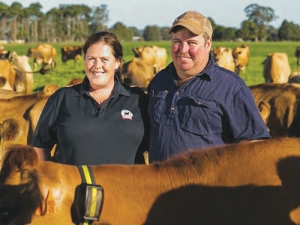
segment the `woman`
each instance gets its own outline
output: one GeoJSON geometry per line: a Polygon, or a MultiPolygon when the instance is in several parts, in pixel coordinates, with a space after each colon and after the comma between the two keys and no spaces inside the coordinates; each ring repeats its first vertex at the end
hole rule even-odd
{"type": "Polygon", "coordinates": [[[115,73],[123,60],[123,51],[120,43],[114,34],[104,31],[90,35],[83,46],[85,69],[86,76],[81,84],[76,85],[59,89],[54,94],[50,96],[41,114],[34,136],[32,144],[41,160],[51,160],[50,152],[54,145],[57,144],[57,150],[55,154],[55,160],[60,163],[76,165],[122,164],[143,163],[143,151],[147,150],[148,146],[148,134],[146,133],[148,125],[147,112],[147,99],[145,94],[140,88],[127,86],[121,83],[115,73]]]}

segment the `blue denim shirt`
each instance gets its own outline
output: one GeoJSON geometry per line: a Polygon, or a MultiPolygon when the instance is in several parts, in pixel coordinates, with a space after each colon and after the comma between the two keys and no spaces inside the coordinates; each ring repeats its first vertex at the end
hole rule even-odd
{"type": "Polygon", "coordinates": [[[148,86],[149,101],[148,110],[151,126],[150,131],[149,162],[164,160],[176,154],[192,149],[200,149],[205,147],[237,142],[244,140],[252,140],[262,138],[270,138],[270,135],[260,115],[255,103],[252,93],[245,83],[237,74],[216,65],[211,56],[205,69],[179,88],[177,86],[174,78],[177,77],[176,70],[172,62],[163,70],[156,75],[148,86]]]}

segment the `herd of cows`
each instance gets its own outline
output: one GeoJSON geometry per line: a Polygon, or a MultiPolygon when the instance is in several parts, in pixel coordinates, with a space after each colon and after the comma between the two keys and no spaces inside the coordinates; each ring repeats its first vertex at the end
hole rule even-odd
{"type": "MultiPolygon", "coordinates": [[[[300,224],[300,91],[299,72],[291,73],[286,53],[270,53],[263,63],[265,83],[249,86],[262,117],[268,128],[273,139],[248,143],[248,142],[213,148],[202,151],[194,151],[173,158],[164,162],[147,165],[109,165],[93,166],[92,170],[97,184],[101,185],[104,191],[104,200],[100,209],[100,221],[95,221],[93,225],[108,224],[157,225],[168,224],[223,224],[227,225],[242,224],[270,224],[287,225],[300,224]]],[[[27,55],[20,56],[15,52],[10,52],[0,45],[0,225],[43,224],[79,224],[74,197],[77,186],[82,182],[77,167],[49,162],[38,161],[35,152],[30,146],[35,128],[42,109],[48,98],[60,86],[51,84],[45,86],[42,92],[32,93],[34,84],[33,73],[46,73],[56,66],[57,50],[49,44],[41,44],[29,49],[27,55]],[[33,58],[33,67],[29,63],[29,57],[33,58]],[[48,201],[51,196],[51,209],[48,201]]],[[[130,85],[146,87],[155,74],[166,66],[167,58],[167,50],[156,46],[142,46],[132,49],[136,57],[122,64],[119,71],[120,80],[130,85]]],[[[250,47],[244,44],[233,49],[218,46],[211,50],[217,64],[240,74],[246,70],[250,55],[250,47]]],[[[61,50],[62,64],[72,59],[76,65],[82,60],[82,46],[63,46],[61,50]]],[[[294,51],[299,67],[300,46],[294,51]]],[[[82,79],[73,79],[68,85],[80,83],[82,79]]]]}

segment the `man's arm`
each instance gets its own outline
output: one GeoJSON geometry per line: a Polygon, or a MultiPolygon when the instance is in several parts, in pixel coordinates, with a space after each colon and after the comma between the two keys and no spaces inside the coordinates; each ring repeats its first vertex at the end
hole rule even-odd
{"type": "Polygon", "coordinates": [[[36,152],[38,156],[39,160],[47,161],[51,161],[50,149],[40,148],[34,147],[34,149],[36,152]]]}

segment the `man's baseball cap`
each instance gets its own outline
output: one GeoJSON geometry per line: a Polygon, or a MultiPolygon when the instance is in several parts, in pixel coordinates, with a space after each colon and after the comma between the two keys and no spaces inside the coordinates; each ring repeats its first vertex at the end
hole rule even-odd
{"type": "Polygon", "coordinates": [[[199,35],[203,33],[206,33],[210,36],[208,37],[212,37],[213,30],[212,27],[211,22],[203,15],[202,14],[195,11],[187,11],[175,19],[172,26],[169,30],[169,34],[173,32],[174,27],[181,26],[185,27],[193,33],[197,35],[199,35]]]}

